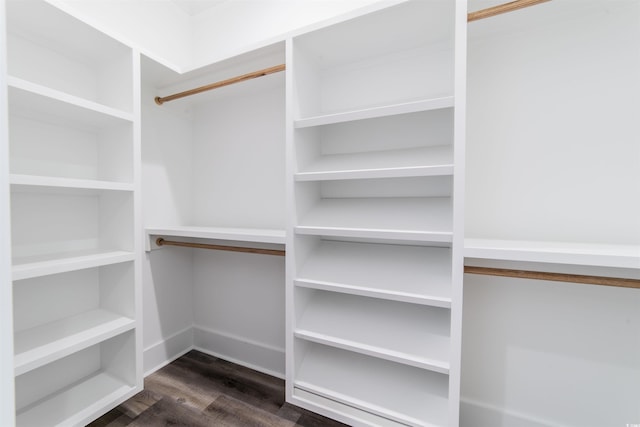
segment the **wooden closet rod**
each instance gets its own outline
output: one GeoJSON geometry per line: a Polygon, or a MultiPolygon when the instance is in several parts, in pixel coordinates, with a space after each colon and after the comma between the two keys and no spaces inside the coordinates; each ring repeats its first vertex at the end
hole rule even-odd
{"type": "MultiPolygon", "coordinates": [[[[282,64],[242,75],[207,85],[163,97],[156,96],[154,99],[159,106],[166,102],[185,97],[233,84],[282,71],[286,69],[286,64],[282,64]]],[[[484,9],[474,12],[468,13],[468,22],[470,22],[481,19],[512,11],[542,3],[551,0],[516,0],[511,2],[484,9]]]]}
{"type": "Polygon", "coordinates": [[[582,275],[519,270],[482,267],[464,266],[464,272],[469,274],[485,275],[518,278],[576,283],[620,287],[633,288],[640,289],[640,280],[636,279],[618,278],[600,276],[582,275]]]}
{"type": "Polygon", "coordinates": [[[468,22],[470,22],[494,16],[500,14],[513,11],[546,2],[551,0],[516,0],[511,2],[491,7],[474,12],[468,13],[468,22]]]}
{"type": "MultiPolygon", "coordinates": [[[[628,279],[617,277],[591,276],[578,274],[552,273],[541,271],[513,270],[504,268],[482,267],[476,267],[465,265],[463,270],[467,274],[477,274],[487,276],[512,277],[519,279],[547,280],[554,282],[580,283],[588,285],[615,286],[615,287],[640,289],[640,279],[628,279]]],[[[161,246],[178,246],[187,248],[208,249],[212,249],[221,251],[242,252],[255,254],[285,256],[285,251],[276,249],[264,249],[235,246],[215,245],[204,243],[178,242],[158,237],[156,240],[156,245],[161,246]]]]}
{"type": "Polygon", "coordinates": [[[282,250],[265,249],[246,247],[241,247],[221,245],[207,244],[174,241],[166,240],[163,238],[156,238],[156,246],[174,246],[194,248],[218,250],[237,252],[261,254],[269,255],[284,256],[286,251],[282,250]]]}
{"type": "Polygon", "coordinates": [[[275,66],[263,69],[214,83],[163,97],[155,96],[155,101],[159,106],[166,102],[185,97],[211,90],[237,83],[271,74],[285,70],[285,64],[281,64],[275,66]]]}

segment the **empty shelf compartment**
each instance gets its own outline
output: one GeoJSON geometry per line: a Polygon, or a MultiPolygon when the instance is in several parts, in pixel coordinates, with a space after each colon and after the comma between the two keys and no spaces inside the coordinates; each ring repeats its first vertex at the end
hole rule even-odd
{"type": "Polygon", "coordinates": [[[296,299],[302,307],[293,332],[297,337],[381,358],[446,374],[449,372],[450,336],[450,312],[446,309],[421,305],[316,290],[298,289],[296,299]]]}

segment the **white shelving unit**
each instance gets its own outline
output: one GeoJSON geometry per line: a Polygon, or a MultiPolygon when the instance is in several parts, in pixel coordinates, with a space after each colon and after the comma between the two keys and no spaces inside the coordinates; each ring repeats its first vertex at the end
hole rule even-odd
{"type": "Polygon", "coordinates": [[[7,32],[9,128],[9,168],[13,296],[15,398],[17,425],[84,425],[142,389],[139,316],[140,239],[135,231],[139,226],[139,98],[135,94],[139,84],[139,57],[131,49],[43,1],[25,2],[9,1],[7,5],[7,32]]]}
{"type": "Polygon", "coordinates": [[[288,266],[287,401],[355,425],[398,425],[439,426],[458,425],[462,252],[461,199],[463,125],[464,110],[455,94],[464,74],[464,64],[455,61],[464,55],[456,50],[461,32],[455,28],[466,14],[463,3],[408,1],[292,37],[288,50],[289,131],[291,214],[287,244],[288,266]]]}
{"type": "Polygon", "coordinates": [[[640,245],[624,244],[594,244],[570,242],[540,241],[505,240],[493,239],[465,239],[465,257],[491,260],[528,262],[606,267],[640,269],[640,245]]]}

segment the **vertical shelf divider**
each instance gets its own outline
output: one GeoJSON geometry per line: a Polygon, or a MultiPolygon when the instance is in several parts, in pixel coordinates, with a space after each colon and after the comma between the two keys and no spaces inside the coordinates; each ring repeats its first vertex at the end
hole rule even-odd
{"type": "Polygon", "coordinates": [[[1,0],[0,5],[0,83],[0,144],[0,233],[3,237],[0,241],[0,344],[0,397],[0,425],[15,425],[14,373],[13,368],[13,316],[11,272],[11,235],[10,212],[9,154],[8,111],[7,99],[8,89],[5,83],[7,79],[7,38],[5,14],[5,1],[1,0]]]}
{"type": "Polygon", "coordinates": [[[2,319],[2,343],[14,342],[10,362],[1,364],[11,370],[11,381],[1,381],[12,386],[8,399],[3,396],[2,425],[86,425],[142,390],[141,278],[142,236],[140,181],[140,88],[140,54],[44,0],[2,3],[7,20],[2,22],[2,52],[7,52],[7,70],[2,57],[2,93],[7,93],[8,111],[0,111],[3,133],[0,146],[1,159],[8,159],[8,167],[3,167],[0,185],[10,190],[2,192],[0,231],[12,239],[2,239],[1,259],[12,264],[2,269],[1,287],[12,307],[0,310],[11,319],[2,319]],[[5,230],[5,215],[11,212],[10,230],[5,230]],[[11,328],[12,341],[4,339],[5,328],[11,328]]]}
{"type": "Polygon", "coordinates": [[[353,425],[455,426],[459,423],[463,252],[464,144],[466,1],[408,1],[298,34],[287,41],[287,148],[289,215],[287,234],[287,338],[286,397],[289,402],[353,425]],[[405,352],[413,343],[429,341],[423,351],[405,352]],[[393,321],[374,317],[377,312],[391,313],[393,321]],[[412,397],[398,400],[384,392],[391,389],[395,395],[412,397]]]}

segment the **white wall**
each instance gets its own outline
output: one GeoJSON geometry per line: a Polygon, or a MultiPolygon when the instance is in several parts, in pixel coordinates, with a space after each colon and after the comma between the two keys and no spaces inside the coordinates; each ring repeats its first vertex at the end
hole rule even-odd
{"type": "Polygon", "coordinates": [[[142,156],[143,216],[145,226],[173,224],[190,224],[192,219],[193,194],[191,190],[193,158],[192,151],[193,129],[191,117],[185,114],[178,114],[167,106],[161,109],[153,100],[158,93],[153,83],[149,78],[152,61],[145,58],[143,64],[142,121],[142,156]]]}
{"type": "Polygon", "coordinates": [[[192,210],[193,223],[197,225],[285,229],[285,137],[284,133],[285,109],[284,73],[278,73],[233,87],[229,87],[229,94],[221,96],[194,109],[193,176],[192,189],[194,196],[192,210]]]}
{"type": "Polygon", "coordinates": [[[193,17],[193,42],[194,66],[200,65],[236,54],[241,51],[251,49],[270,42],[284,39],[284,35],[288,32],[378,3],[383,4],[393,3],[394,0],[244,0],[242,1],[228,1],[193,17]]]}
{"type": "Polygon", "coordinates": [[[640,145],[636,142],[640,131],[640,81],[637,77],[640,70],[640,23],[638,3],[632,0],[595,2],[596,6],[573,8],[574,15],[554,20],[554,14],[568,11],[577,2],[558,0],[553,3],[521,11],[522,15],[502,15],[504,23],[519,22],[521,27],[507,33],[486,34],[501,25],[499,21],[485,20],[470,24],[469,63],[468,71],[467,210],[466,232],[468,237],[567,241],[589,243],[639,244],[640,238],[640,171],[640,145]]]}
{"type": "MultiPolygon", "coordinates": [[[[280,73],[158,106],[153,101],[154,96],[173,92],[283,62],[284,51],[282,44],[248,56],[181,76],[148,59],[143,60],[143,177],[144,221],[146,226],[179,225],[284,229],[285,220],[284,74],[280,73]]],[[[148,253],[144,269],[144,340],[146,373],[191,347],[279,376],[284,376],[284,257],[243,254],[184,248],[163,248],[148,253]]]]}
{"type": "MultiPolygon", "coordinates": [[[[281,229],[285,229],[285,137],[284,133],[285,107],[284,74],[279,73],[219,90],[210,95],[211,99],[193,107],[194,140],[193,144],[193,222],[197,225],[281,229]]],[[[193,302],[196,330],[195,347],[278,376],[284,377],[285,303],[284,257],[199,250],[194,253],[194,298],[193,302]]],[[[272,63],[281,63],[284,58],[274,58],[272,63]]]]}
{"type": "Polygon", "coordinates": [[[284,257],[271,255],[236,253],[220,251],[198,250],[193,254],[194,278],[194,289],[193,308],[195,320],[195,347],[204,351],[278,377],[284,378],[285,368],[285,274],[284,257]]]}
{"type": "MultiPolygon", "coordinates": [[[[637,1],[577,2],[558,0],[523,11],[469,24],[466,231],[469,237],[625,244],[640,244],[640,79],[640,5],[637,1]],[[513,27],[507,34],[496,31],[504,24],[513,27]]],[[[463,346],[463,423],[469,426],[623,426],[640,420],[640,292],[629,289],[466,275],[465,280],[463,346]]],[[[638,278],[638,271],[609,270],[604,274],[638,278]]],[[[581,268],[580,274],[597,274],[594,268],[581,268]]],[[[509,268],[532,268],[525,265],[497,265],[509,268]]],[[[563,267],[541,266],[561,271],[563,267]]]]}
{"type": "Polygon", "coordinates": [[[538,423],[542,426],[623,426],[640,420],[640,325],[640,294],[638,290],[587,285],[466,275],[465,279],[463,369],[463,393],[462,418],[464,426],[519,426],[538,423]]]}
{"type": "Polygon", "coordinates": [[[148,374],[192,348],[193,344],[193,271],[192,250],[185,248],[164,248],[146,254],[143,267],[143,371],[148,374]]]}
{"type": "Polygon", "coordinates": [[[225,58],[283,39],[285,34],[302,27],[377,3],[392,3],[398,0],[250,0],[213,2],[218,4],[192,16],[169,0],[48,0],[54,4],[113,36],[139,49],[144,54],[176,70],[188,71],[225,58]]]}
{"type": "Polygon", "coordinates": [[[173,2],[164,0],[46,0],[51,3],[117,39],[139,50],[144,54],[176,69],[185,67],[192,63],[193,45],[191,32],[192,24],[190,16],[173,2]]]}
{"type": "MultiPolygon", "coordinates": [[[[186,224],[191,223],[193,197],[191,189],[192,183],[192,140],[193,130],[190,116],[177,114],[168,109],[157,106],[153,100],[156,95],[156,89],[151,78],[159,66],[147,58],[143,58],[142,65],[143,84],[142,93],[142,169],[143,226],[154,226],[186,224]]],[[[193,317],[192,301],[193,291],[193,274],[191,250],[182,248],[165,248],[145,254],[143,265],[143,328],[144,372],[150,371],[179,354],[193,345],[192,331],[193,317]]]]}

